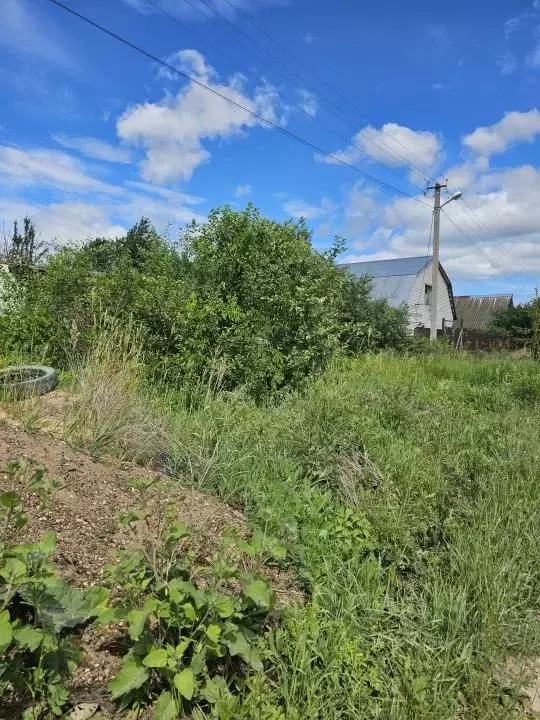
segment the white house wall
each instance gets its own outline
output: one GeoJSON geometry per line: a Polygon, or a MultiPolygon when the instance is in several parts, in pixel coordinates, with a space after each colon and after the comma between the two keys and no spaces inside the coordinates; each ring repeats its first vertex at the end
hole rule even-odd
{"type": "MultiPolygon", "coordinates": [[[[422,325],[428,328],[431,326],[430,319],[430,307],[425,304],[425,285],[432,285],[432,273],[433,263],[430,263],[426,268],[420,271],[417,275],[414,281],[408,303],[410,309],[409,318],[409,328],[412,332],[416,326],[422,325]]],[[[442,320],[445,319],[446,326],[451,325],[453,321],[453,317],[452,310],[448,288],[445,280],[439,268],[439,278],[437,304],[437,327],[442,329],[442,320]]]]}

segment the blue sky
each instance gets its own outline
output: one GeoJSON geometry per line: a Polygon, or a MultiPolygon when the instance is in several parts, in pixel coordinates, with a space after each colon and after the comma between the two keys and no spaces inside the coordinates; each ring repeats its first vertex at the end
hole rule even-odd
{"type": "Polygon", "coordinates": [[[240,208],[250,201],[275,219],[304,216],[313,230],[315,244],[323,249],[337,233],[347,240],[346,260],[426,254],[431,223],[430,200],[422,194],[428,178],[448,177],[450,191],[463,190],[465,203],[451,203],[442,218],[441,256],[457,293],[512,292],[518,300],[530,296],[540,280],[540,13],[540,0],[447,3],[339,0],[95,0],[64,0],[69,5],[280,127],[333,154],[332,159],[295,142],[253,116],[130,50],[45,0],[2,0],[0,7],[0,88],[2,95],[0,122],[0,217],[8,227],[14,218],[30,213],[44,238],[62,243],[97,235],[119,235],[143,214],[172,236],[193,217],[202,221],[211,208],[227,203],[240,208]],[[401,190],[406,197],[337,162],[336,158],[401,190]]]}

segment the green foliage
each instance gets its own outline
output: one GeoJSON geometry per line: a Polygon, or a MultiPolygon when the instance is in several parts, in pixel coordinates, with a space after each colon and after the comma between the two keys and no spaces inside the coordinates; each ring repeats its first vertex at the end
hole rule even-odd
{"type": "Polygon", "coordinates": [[[528,340],[532,337],[533,317],[533,302],[519,304],[499,311],[495,314],[489,327],[489,331],[498,334],[517,340],[528,340]]]}
{"type": "MultiPolygon", "coordinates": [[[[142,518],[134,513],[125,513],[119,521],[132,529],[135,523],[145,522],[147,526],[140,552],[121,552],[118,563],[109,568],[110,581],[120,592],[116,605],[102,613],[101,622],[110,622],[125,619],[132,644],[119,672],[109,685],[110,694],[125,707],[153,706],[156,718],[175,718],[195,707],[206,708],[212,717],[225,717],[219,708],[232,702],[236,706],[235,695],[244,688],[248,674],[262,671],[264,646],[262,635],[267,617],[273,606],[273,595],[266,582],[229,564],[217,563],[208,568],[195,568],[185,546],[190,534],[186,525],[172,522],[166,510],[162,516],[142,518]],[[203,582],[193,579],[198,574],[203,582]]],[[[138,483],[137,487],[143,494],[150,483],[138,483]]]]}
{"type": "Polygon", "coordinates": [[[69,695],[64,682],[74,668],[79,655],[76,646],[66,634],[67,630],[83,624],[99,614],[110,593],[104,588],[95,588],[85,591],[71,587],[57,575],[51,560],[55,550],[55,536],[50,532],[37,542],[16,545],[14,541],[18,532],[27,522],[19,492],[15,488],[22,487],[26,493],[34,494],[39,505],[44,509],[49,507],[55,484],[47,479],[42,468],[32,469],[23,461],[9,463],[4,470],[9,489],[0,493],[0,702],[24,709],[23,717],[35,720],[45,714],[60,715],[69,695]]]}
{"type": "Polygon", "coordinates": [[[23,231],[21,235],[17,221],[14,222],[12,234],[5,239],[1,254],[3,260],[13,266],[16,273],[24,275],[25,269],[37,265],[44,259],[48,252],[44,242],[38,239],[36,235],[36,229],[33,223],[27,215],[23,221],[23,231]]]}
{"type": "Polygon", "coordinates": [[[312,247],[310,233],[303,222],[277,223],[262,217],[252,206],[239,213],[227,207],[214,211],[204,225],[192,225],[183,232],[176,247],[159,236],[145,217],[122,238],[111,240],[98,238],[79,248],[65,248],[49,258],[44,270],[7,289],[9,312],[0,314],[0,329],[7,352],[18,352],[30,358],[45,357],[49,363],[67,369],[84,357],[95,341],[95,316],[104,312],[139,328],[149,369],[153,374],[170,383],[197,386],[202,380],[227,390],[241,387],[258,400],[303,384],[308,376],[321,371],[340,351],[355,354],[366,350],[403,345],[406,331],[406,312],[369,298],[369,280],[359,280],[337,269],[333,260],[340,249],[339,240],[331,252],[321,254],[312,247]]]}
{"type": "MultiPolygon", "coordinates": [[[[288,720],[456,719],[524,717],[518,698],[519,678],[512,678],[503,689],[498,678],[507,658],[533,658],[540,653],[540,572],[536,561],[540,506],[540,425],[537,364],[522,358],[474,358],[437,353],[423,356],[370,355],[338,363],[301,393],[292,394],[276,407],[258,407],[235,394],[211,397],[201,409],[176,409],[177,458],[171,462],[181,478],[245,507],[250,520],[285,547],[306,588],[307,603],[286,610],[281,626],[270,630],[267,682],[257,689],[265,712],[282,712],[288,720]]],[[[244,694],[242,708],[255,699],[244,694]]]]}

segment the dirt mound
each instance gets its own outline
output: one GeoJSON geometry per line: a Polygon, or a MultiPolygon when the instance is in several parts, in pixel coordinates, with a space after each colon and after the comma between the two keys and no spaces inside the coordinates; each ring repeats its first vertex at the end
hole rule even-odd
{"type": "MultiPolygon", "coordinates": [[[[38,432],[26,433],[13,424],[4,424],[0,429],[0,465],[4,466],[7,461],[21,458],[45,467],[49,475],[61,483],[54,495],[53,506],[50,512],[41,512],[31,496],[24,498],[29,520],[22,533],[22,540],[36,540],[47,531],[57,532],[57,551],[55,559],[61,572],[74,584],[83,586],[100,581],[103,567],[114,558],[114,550],[129,542],[130,533],[118,525],[118,514],[127,510],[151,511],[151,507],[141,508],[137,498],[129,486],[131,479],[153,474],[129,463],[105,464],[71,448],[64,442],[48,434],[38,432]]],[[[210,556],[225,528],[234,526],[242,536],[248,533],[243,514],[214,497],[182,486],[166,478],[161,478],[147,499],[151,505],[165,499],[173,502],[178,512],[178,519],[194,529],[198,544],[205,545],[210,556]]]]}
{"type": "MultiPolygon", "coordinates": [[[[246,539],[250,533],[243,514],[215,497],[181,485],[178,481],[129,463],[103,463],[71,447],[59,437],[64,406],[69,401],[65,394],[56,397],[52,392],[48,398],[45,419],[40,406],[40,423],[25,428],[11,406],[0,415],[0,490],[6,489],[6,477],[1,471],[7,461],[22,459],[46,468],[48,475],[58,481],[60,487],[54,493],[51,511],[42,511],[33,496],[26,494],[20,488],[29,522],[20,532],[20,542],[38,540],[46,531],[55,531],[57,538],[55,561],[60,572],[73,584],[81,587],[102,583],[105,566],[113,561],[117,550],[137,542],[133,533],[118,522],[118,515],[129,510],[152,516],[166,505],[173,508],[178,521],[188,524],[193,534],[189,549],[195,550],[196,564],[207,565],[223,545],[223,534],[233,528],[236,535],[246,539]],[[144,496],[144,508],[140,496],[130,487],[133,479],[154,476],[157,481],[144,496]],[[50,431],[35,430],[37,426],[50,431]]],[[[77,668],[71,684],[72,697],[77,701],[96,701],[109,718],[114,714],[104,686],[119,670],[121,656],[112,650],[115,640],[109,628],[88,626],[79,640],[84,658],[77,668]]],[[[291,575],[276,566],[267,565],[259,571],[267,578],[275,593],[278,606],[301,601],[303,596],[291,575]]],[[[252,560],[235,552],[232,560],[251,570],[252,560]]]]}

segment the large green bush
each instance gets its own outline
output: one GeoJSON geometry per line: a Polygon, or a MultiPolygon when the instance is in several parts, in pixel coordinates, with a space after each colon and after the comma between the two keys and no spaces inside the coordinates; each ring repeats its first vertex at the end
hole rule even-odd
{"type": "Polygon", "coordinates": [[[149,365],[171,380],[189,384],[216,372],[223,389],[242,387],[256,398],[301,385],[305,378],[323,369],[338,352],[356,354],[366,350],[403,345],[406,335],[406,312],[370,298],[369,280],[358,280],[337,268],[334,261],[340,249],[339,241],[329,253],[319,253],[312,247],[310,232],[302,221],[278,223],[262,217],[251,205],[241,213],[226,207],[212,212],[207,223],[188,226],[175,246],[160,237],[144,217],[125,237],[112,240],[98,238],[81,247],[68,247],[50,257],[44,267],[26,274],[9,290],[8,311],[0,315],[0,331],[6,351],[46,360],[66,368],[85,353],[94,339],[95,316],[105,311],[114,317],[130,318],[139,326],[149,365]]]}

